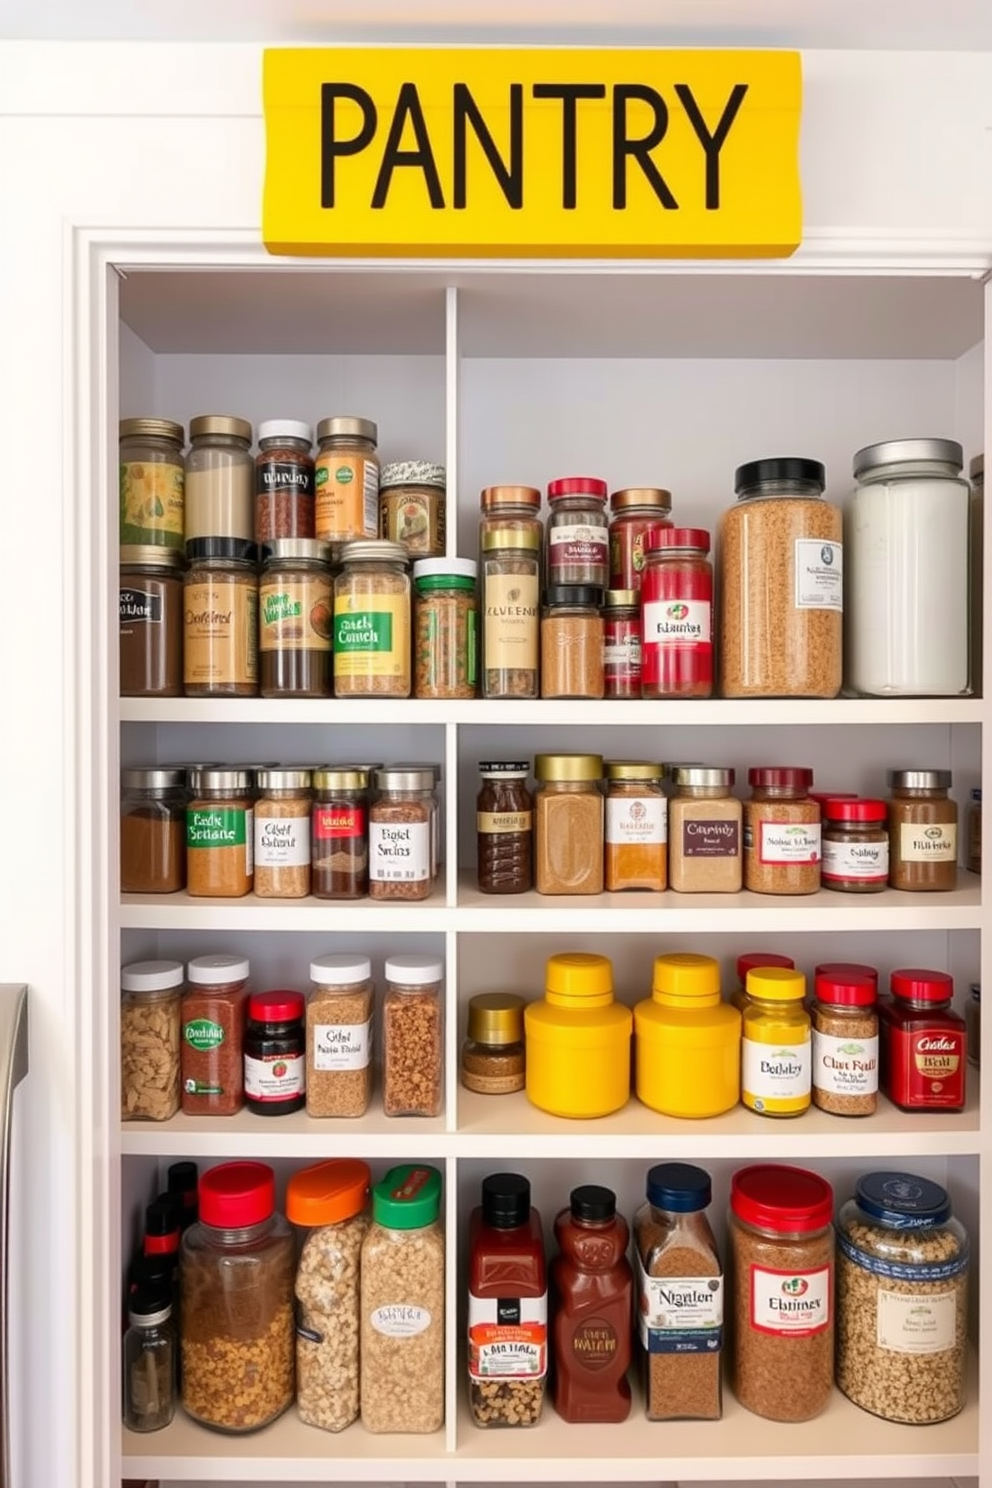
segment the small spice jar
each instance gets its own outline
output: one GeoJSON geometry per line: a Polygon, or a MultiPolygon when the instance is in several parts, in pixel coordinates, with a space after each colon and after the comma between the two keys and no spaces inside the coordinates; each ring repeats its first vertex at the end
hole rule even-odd
{"type": "Polygon", "coordinates": [[[146,1284],[128,1297],[128,1325],[122,1345],[124,1386],[123,1422],[128,1431],[151,1432],[162,1429],[172,1421],[175,1409],[177,1340],[172,1315],[172,1302],[167,1288],[163,1286],[151,1290],[146,1284]]]}
{"type": "Polygon", "coordinates": [[[387,464],[382,468],[379,485],[379,537],[402,544],[412,557],[441,557],[445,550],[445,506],[446,474],[444,466],[426,461],[406,461],[387,464]]]}
{"type": "Polygon", "coordinates": [[[182,962],[155,960],[131,963],[121,969],[121,1119],[163,1121],[175,1115],[180,1105],[181,1000],[184,976],[182,962]]]}
{"type": "Polygon", "coordinates": [[[311,821],[311,885],[314,896],[323,899],[358,899],[368,894],[368,769],[345,765],[318,769],[312,773],[313,803],[311,821]]]}
{"type": "Polygon", "coordinates": [[[286,1115],[301,1109],[305,1103],[306,1068],[305,999],[301,993],[288,990],[277,990],[252,994],[248,1001],[248,1021],[244,1040],[245,1102],[248,1109],[262,1116],[286,1115]]]}
{"type": "Polygon", "coordinates": [[[981,875],[982,839],[981,822],[982,790],[976,788],[971,791],[968,819],[968,859],[967,864],[969,871],[981,875]]]}
{"type": "Polygon", "coordinates": [[[203,415],[192,419],[190,425],[190,449],[186,459],[185,490],[185,534],[187,545],[194,539],[226,539],[253,544],[255,531],[255,467],[250,452],[253,431],[251,423],[238,417],[223,415],[203,415]]]}
{"type": "Polygon", "coordinates": [[[461,1050],[461,1083],[466,1089],[483,1094],[504,1094],[523,1090],[525,1086],[525,1054],[524,1047],[523,998],[511,993],[486,993],[470,998],[468,1009],[467,1036],[461,1050]]]}
{"type": "Polygon", "coordinates": [[[945,972],[916,969],[901,969],[891,972],[890,984],[891,998],[880,1004],[881,1042],[881,1081],[883,1091],[894,1104],[905,1110],[963,1110],[965,1102],[967,1033],[964,1019],[952,1010],[954,979],[945,972]]]}
{"type": "Polygon", "coordinates": [[[244,1046],[250,966],[247,958],[221,954],[210,954],[191,959],[187,966],[187,984],[182,1004],[181,1102],[184,1115],[230,1116],[241,1109],[244,1102],[244,1046]]]}
{"type": "Polygon", "coordinates": [[[821,845],[820,808],[806,794],[814,781],[811,769],[788,767],[766,768],[751,768],[747,774],[753,795],[743,806],[744,838],[744,887],[753,892],[782,895],[812,894],[819,890],[821,845]]]}
{"type": "Polygon", "coordinates": [[[414,603],[414,697],[437,699],[466,699],[475,697],[477,674],[476,580],[477,565],[474,560],[431,558],[413,564],[414,603]]]}
{"type": "Polygon", "coordinates": [[[186,771],[180,768],[136,768],[122,770],[121,778],[120,839],[120,887],[122,893],[171,893],[182,889],[186,882],[186,771]]]}
{"type": "Polygon", "coordinates": [[[286,539],[311,539],[315,538],[313,441],[311,426],[305,422],[289,419],[275,419],[261,422],[258,428],[258,452],[255,462],[255,540],[258,546],[286,539]]]}
{"type": "Polygon", "coordinates": [[[203,538],[187,542],[188,565],[184,585],[183,662],[184,695],[191,697],[232,696],[256,696],[258,688],[258,584],[255,545],[248,540],[221,538],[203,538]]]}
{"type": "Polygon", "coordinates": [[[259,769],[255,779],[258,796],[254,805],[254,867],[253,888],[256,896],[266,898],[303,898],[310,893],[311,823],[311,772],[304,768],[259,769]]]}
{"type": "Polygon", "coordinates": [[[747,1004],[743,1012],[741,1075],[741,1099],[745,1106],[763,1116],[788,1118],[802,1115],[811,1104],[811,1017],[804,1004],[805,978],[802,973],[782,967],[760,967],[748,971],[746,983],[747,1004]]]}
{"type": "Polygon", "coordinates": [[[603,699],[605,692],[604,667],[604,623],[600,612],[602,590],[589,586],[551,586],[545,591],[540,630],[540,660],[541,694],[542,698],[574,698],[603,699]]]}
{"type": "Polygon", "coordinates": [[[843,1116],[870,1116],[876,1111],[879,1074],[879,1050],[877,1004],[877,979],[873,976],[841,970],[830,975],[818,970],[815,979],[815,993],[811,1013],[812,1103],[820,1109],[843,1116]]]}
{"type": "Polygon", "coordinates": [[[371,1056],[372,1048],[374,992],[369,957],[350,955],[327,955],[315,958],[310,965],[311,992],[307,1001],[306,1026],[306,1106],[309,1116],[358,1118],[368,1109],[373,1083],[371,1056]]]}
{"type": "Polygon", "coordinates": [[[477,859],[477,879],[480,892],[488,894],[519,894],[533,888],[533,800],[526,784],[531,769],[527,762],[484,762],[479,765],[481,784],[476,805],[477,859]]]}
{"type": "Polygon", "coordinates": [[[120,544],[125,545],[148,545],[182,551],[184,539],[184,477],[183,448],[185,437],[183,425],[166,419],[138,417],[121,420],[119,425],[120,495],[120,544]]]}
{"type": "Polygon", "coordinates": [[[980,1068],[981,1042],[981,988],[979,983],[971,983],[969,990],[969,999],[965,1008],[967,1057],[969,1063],[980,1068]]]}
{"type": "Polygon", "coordinates": [[[542,538],[530,520],[499,519],[501,525],[493,525],[484,517],[481,532],[481,652],[482,695],[487,698],[536,698],[539,694],[539,614],[542,538]]]}
{"type": "Polygon", "coordinates": [[[128,545],[120,549],[119,600],[119,688],[121,697],[177,697],[183,692],[182,642],[183,638],[183,573],[185,558],[181,548],[128,545]]]}
{"type": "Polygon", "coordinates": [[[443,1016],[443,963],[434,957],[417,955],[387,957],[384,968],[385,990],[383,1006],[383,1110],[386,1117],[401,1116],[437,1117],[442,1113],[444,1078],[443,1016]]]}
{"type": "Polygon", "coordinates": [[[535,797],[535,887],[540,894],[584,895],[602,893],[604,878],[604,802],[600,787],[603,771],[602,756],[588,754],[540,754],[535,757],[534,772],[539,785],[535,797]]]}
{"type": "Polygon", "coordinates": [[[889,844],[889,883],[893,888],[911,891],[952,891],[957,886],[957,804],[947,796],[952,782],[952,771],[940,769],[912,769],[887,772],[891,795],[888,810],[889,844]]]}
{"type": "Polygon", "coordinates": [[[607,892],[634,890],[664,891],[667,886],[667,800],[661,787],[666,768],[662,764],[634,761],[606,761],[604,767],[606,781],[604,886],[607,892]]]}
{"type": "Polygon", "coordinates": [[[795,969],[794,958],[773,953],[753,952],[741,954],[736,961],[737,985],[731,995],[730,1002],[742,1012],[747,1005],[746,981],[747,973],[752,969],[769,966],[774,966],[795,969]]]}
{"type": "Polygon", "coordinates": [[[538,488],[514,485],[500,485],[484,488],[480,494],[480,552],[487,546],[483,540],[487,533],[498,531],[530,535],[538,538],[537,546],[539,553],[543,545],[544,529],[540,516],[542,493],[538,488]]]}
{"type": "Polygon", "coordinates": [[[533,1105],[556,1116],[584,1119],[607,1115],[625,1105],[630,1095],[630,1056],[632,1017],[630,1009],[614,1002],[612,965],[607,957],[588,953],[565,953],[548,958],[544,1000],[527,1004],[524,1011],[526,1047],[526,1095],[533,1105]]]}
{"type": "Polygon", "coordinates": [[[219,767],[194,767],[190,772],[191,799],[186,808],[187,892],[194,897],[239,898],[251,892],[253,884],[254,805],[251,774],[247,769],[219,767]]]}
{"type": "Polygon", "coordinates": [[[742,887],[742,805],[730,792],[735,780],[735,770],[691,765],[672,766],[672,778],[676,793],[669,799],[669,882],[672,889],[681,892],[737,893],[742,887]]]}
{"type": "Polygon", "coordinates": [[[651,996],[634,1007],[636,1095],[645,1105],[665,1115],[692,1119],[716,1116],[736,1106],[740,1097],[741,1061],[741,1013],[721,1000],[719,963],[711,957],[689,953],[671,953],[654,959],[651,996]]]}
{"type": "Polygon", "coordinates": [[[728,1235],[734,1284],[735,1327],[732,1357],[732,1382],[735,1395],[744,1408],[773,1421],[809,1421],[825,1409],[831,1396],[834,1364],[834,1277],[833,1192],[828,1182],[814,1172],[785,1165],[757,1165],[738,1170],[732,1177],[728,1235]]]}
{"type": "Polygon", "coordinates": [[[632,589],[608,590],[603,596],[604,694],[607,699],[641,698],[641,660],[642,652],[640,600],[638,591],[632,589]]]}
{"type": "Polygon", "coordinates": [[[270,541],[263,549],[259,591],[259,637],[260,695],[264,697],[328,697],[332,691],[333,593],[329,545],[305,538],[281,538],[270,541]]]}
{"type": "Polygon", "coordinates": [[[361,417],[337,416],[320,420],[317,425],[318,452],[315,461],[315,536],[320,540],[336,544],[364,538],[375,539],[378,529],[378,504],[380,464],[376,451],[378,432],[376,422],[361,417]]]}
{"type": "Polygon", "coordinates": [[[823,887],[849,893],[876,893],[886,889],[889,873],[889,839],[886,802],[879,800],[864,800],[829,797],[822,804],[822,847],[821,882],[823,887]]]}
{"type": "Polygon", "coordinates": [[[337,697],[362,696],[410,697],[411,690],[411,591],[406,550],[399,544],[375,540],[346,542],[341,550],[342,570],[334,580],[334,692],[337,697]]]}
{"type": "Polygon", "coordinates": [[[369,813],[369,894],[371,898],[414,901],[429,898],[433,882],[434,842],[433,830],[435,778],[433,768],[412,766],[377,770],[374,775],[378,796],[369,813]]]}
{"type": "Polygon", "coordinates": [[[713,652],[712,629],[713,584],[709,533],[701,529],[668,527],[651,530],[645,537],[645,567],[641,588],[642,612],[642,696],[649,698],[709,698],[713,691],[713,652]]]}
{"type": "Polygon", "coordinates": [[[585,585],[605,590],[609,582],[609,556],[608,521],[606,512],[607,486],[603,480],[587,477],[569,477],[550,482],[547,489],[549,508],[547,528],[547,578],[549,586],[585,585]]]}
{"type": "Polygon", "coordinates": [[[625,488],[612,493],[610,500],[611,519],[609,525],[610,570],[609,581],[611,588],[636,591],[640,589],[645,559],[644,544],[646,534],[660,527],[670,527],[671,492],[660,488],[625,488]]]}

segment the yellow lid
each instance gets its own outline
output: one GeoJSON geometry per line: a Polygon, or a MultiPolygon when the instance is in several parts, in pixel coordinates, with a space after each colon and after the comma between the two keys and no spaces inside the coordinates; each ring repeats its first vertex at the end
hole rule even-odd
{"type": "Polygon", "coordinates": [[[576,999],[583,1007],[608,1005],[612,1001],[613,993],[612,965],[608,957],[589,953],[562,953],[548,958],[545,985],[548,1001],[564,1004],[576,999]]]}
{"type": "Polygon", "coordinates": [[[681,999],[720,998],[720,971],[718,962],[713,958],[705,955],[690,953],[671,953],[655,958],[653,966],[652,995],[656,997],[671,997],[681,999]]]}
{"type": "Polygon", "coordinates": [[[467,1034],[470,1039],[486,1044],[508,1044],[521,1041],[523,1037],[523,999],[516,994],[495,992],[474,996],[469,1002],[467,1034]]]}
{"type": "Polygon", "coordinates": [[[770,1001],[789,1001],[802,1000],[805,995],[805,977],[802,972],[783,967],[772,966],[756,968],[748,971],[746,979],[746,992],[749,997],[770,1001]]]}
{"type": "MultiPolygon", "coordinates": [[[[602,756],[594,754],[570,753],[556,753],[535,755],[534,768],[535,778],[540,781],[549,780],[570,782],[601,780],[603,775],[603,763],[602,756]]],[[[592,956],[584,958],[588,960],[601,960],[606,958],[592,956]]]]}

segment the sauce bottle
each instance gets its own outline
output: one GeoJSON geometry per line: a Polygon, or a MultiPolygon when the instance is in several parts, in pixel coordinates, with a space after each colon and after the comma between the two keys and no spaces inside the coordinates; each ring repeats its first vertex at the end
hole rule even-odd
{"type": "Polygon", "coordinates": [[[554,1314],[552,1341],[554,1363],[553,1400],[557,1412],[567,1423],[622,1422],[628,1417],[632,1395],[626,1376],[631,1357],[633,1275],[626,1254],[629,1233],[626,1221],[616,1213],[616,1196],[609,1188],[585,1184],[571,1191],[569,1208],[559,1212],[553,1225],[559,1251],[551,1267],[554,1314]]]}
{"type": "Polygon", "coordinates": [[[471,1212],[469,1228],[468,1366],[470,1411],[477,1426],[528,1426],[536,1424],[542,1412],[547,1364],[547,1276],[540,1214],[530,1204],[530,1182],[514,1172],[488,1175],[482,1182],[482,1203],[471,1212]]]}

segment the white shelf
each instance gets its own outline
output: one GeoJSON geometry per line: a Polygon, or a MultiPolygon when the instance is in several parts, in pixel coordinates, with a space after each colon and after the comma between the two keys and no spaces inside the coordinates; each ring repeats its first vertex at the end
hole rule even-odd
{"type": "Polygon", "coordinates": [[[286,1157],[315,1162],[333,1153],[347,1152],[349,1156],[403,1160],[441,1159],[453,1148],[444,1118],[385,1117],[382,1113],[380,1092],[375,1092],[372,1108],[360,1119],[312,1118],[304,1111],[267,1119],[245,1109],[230,1117],[191,1116],[180,1114],[165,1122],[121,1122],[120,1148],[124,1155],[188,1156],[271,1159],[286,1157]]]}
{"type": "Polygon", "coordinates": [[[445,907],[443,879],[439,879],[430,898],[418,901],[327,900],[310,897],[292,900],[259,898],[251,894],[237,899],[196,898],[183,891],[171,894],[121,895],[119,922],[122,928],[224,930],[397,932],[402,933],[436,931],[450,928],[452,911],[445,907]]]}

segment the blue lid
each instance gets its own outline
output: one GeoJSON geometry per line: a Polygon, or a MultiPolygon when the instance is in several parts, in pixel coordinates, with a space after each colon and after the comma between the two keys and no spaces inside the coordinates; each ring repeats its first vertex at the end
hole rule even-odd
{"type": "Polygon", "coordinates": [[[889,1228],[906,1230],[942,1224],[950,1218],[951,1206],[948,1194],[942,1186],[928,1179],[903,1172],[883,1171],[864,1175],[856,1184],[857,1203],[865,1214],[889,1228]]]}
{"type": "Polygon", "coordinates": [[[709,1205],[712,1195],[710,1176],[702,1168],[678,1162],[655,1165],[649,1171],[647,1177],[647,1197],[650,1204],[657,1208],[677,1212],[689,1212],[701,1210],[709,1205]]]}

